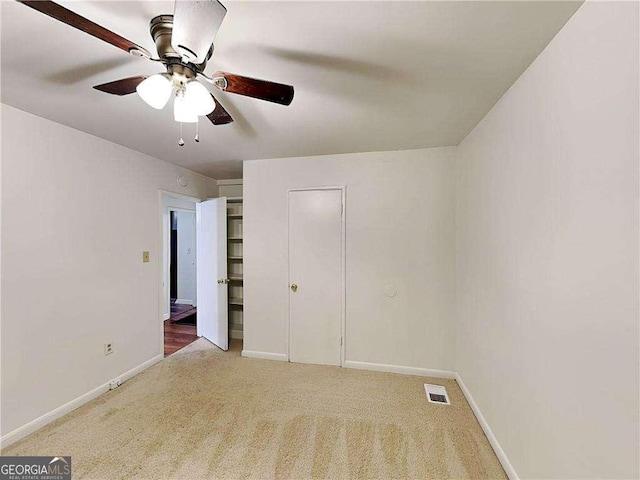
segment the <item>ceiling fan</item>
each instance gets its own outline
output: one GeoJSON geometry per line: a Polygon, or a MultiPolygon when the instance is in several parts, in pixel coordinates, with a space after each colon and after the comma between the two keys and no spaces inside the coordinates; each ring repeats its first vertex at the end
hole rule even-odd
{"type": "MultiPolygon", "coordinates": [[[[174,120],[180,123],[198,123],[198,116],[206,116],[215,125],[227,124],[234,121],[230,115],[199,80],[205,81],[221,91],[242,95],[288,106],[293,101],[294,91],[293,86],[216,71],[211,77],[203,73],[214,50],[214,39],[226,14],[226,8],[217,0],[175,0],[174,15],[159,15],[150,20],[150,33],[155,43],[158,58],[154,58],[151,53],[144,48],[52,1],[42,0],[17,0],[25,5],[115,46],[133,55],[164,64],[166,72],[148,76],[135,76],[95,86],[96,90],[115,95],[126,95],[136,92],[149,105],[157,109],[164,108],[174,93],[174,120]]],[[[179,145],[185,145],[181,137],[179,145]]],[[[198,133],[194,140],[199,141],[198,133]]]]}

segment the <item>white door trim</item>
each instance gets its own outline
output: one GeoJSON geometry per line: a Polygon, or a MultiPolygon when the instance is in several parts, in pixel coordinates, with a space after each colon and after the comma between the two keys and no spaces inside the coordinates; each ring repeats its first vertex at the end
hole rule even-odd
{"type": "Polygon", "coordinates": [[[167,190],[159,189],[158,194],[159,230],[157,250],[159,252],[158,257],[161,261],[158,270],[158,277],[159,299],[157,307],[157,316],[160,320],[157,324],[156,335],[157,333],[159,352],[164,352],[164,314],[164,288],[166,287],[167,299],[169,293],[168,278],[169,274],[168,269],[168,255],[165,251],[165,243],[169,234],[168,229],[165,229],[164,220],[164,216],[167,211],[163,206],[163,198],[176,198],[191,201],[198,203],[202,201],[201,198],[185,195],[167,190]],[[163,275],[165,263],[167,267],[167,278],[165,279],[163,275]],[[162,285],[166,280],[166,285],[162,285]]]}
{"type": "MultiPolygon", "coordinates": [[[[346,338],[346,185],[340,186],[329,186],[309,187],[288,189],[287,194],[287,231],[289,233],[290,223],[290,219],[289,215],[290,209],[290,193],[304,191],[337,190],[341,192],[342,211],[341,220],[341,229],[342,233],[341,244],[341,330],[340,366],[345,367],[346,355],[345,357],[347,339],[346,338]]],[[[286,358],[290,363],[291,319],[290,302],[288,300],[287,305],[287,335],[286,358]]],[[[288,299],[290,294],[289,289],[291,284],[289,259],[290,254],[289,236],[287,232],[287,249],[288,282],[286,286],[288,299]]]]}

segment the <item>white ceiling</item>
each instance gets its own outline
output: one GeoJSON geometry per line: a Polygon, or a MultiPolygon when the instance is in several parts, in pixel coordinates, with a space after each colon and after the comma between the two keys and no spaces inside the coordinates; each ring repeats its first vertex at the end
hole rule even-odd
{"type": "MultiPolygon", "coordinates": [[[[241,160],[457,145],[480,120],[578,8],[581,2],[346,2],[253,2],[223,1],[229,10],[216,40],[216,51],[206,72],[220,70],[295,85],[295,99],[289,107],[220,92],[216,96],[236,120],[233,124],[213,127],[206,119],[200,123],[200,144],[193,143],[193,126],[185,127],[186,146],[178,148],[179,126],[173,121],[170,107],[156,112],[134,94],[125,97],[109,96],[90,87],[129,76],[160,72],[161,65],[133,57],[112,46],[17,3],[1,1],[1,64],[2,102],[218,179],[241,176],[241,160]]],[[[154,15],[172,13],[173,2],[58,2],[155,53],[147,24],[154,15]]]]}

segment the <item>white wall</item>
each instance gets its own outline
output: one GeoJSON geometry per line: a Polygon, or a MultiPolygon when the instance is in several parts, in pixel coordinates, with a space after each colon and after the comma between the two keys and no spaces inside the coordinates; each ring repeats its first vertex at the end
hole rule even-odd
{"type": "Polygon", "coordinates": [[[287,242],[288,190],[292,188],[346,185],[346,360],[404,366],[450,370],[454,368],[455,208],[455,148],[443,148],[394,152],[384,152],[244,162],[244,350],[285,355],[287,351],[288,295],[288,263],[287,242]],[[393,298],[386,298],[383,291],[386,284],[396,285],[399,294],[393,298]]]}
{"type": "Polygon", "coordinates": [[[160,189],[201,197],[214,196],[217,190],[216,181],[98,138],[12,108],[2,104],[2,243],[1,434],[6,434],[150,359],[162,354],[162,337],[159,323],[160,287],[160,189]],[[178,174],[188,178],[189,186],[183,190],[175,183],[178,174]],[[114,353],[104,357],[103,343],[113,341],[114,353]],[[142,263],[142,253],[150,251],[151,263],[142,263]]]}
{"type": "Polygon", "coordinates": [[[218,180],[218,189],[220,197],[243,197],[243,179],[226,179],[224,180],[218,180]]]}
{"type": "Polygon", "coordinates": [[[477,128],[461,143],[458,152],[457,304],[458,320],[457,368],[520,478],[638,478],[639,342],[638,226],[639,40],[638,3],[586,2],[477,128]]]}
{"type": "Polygon", "coordinates": [[[178,228],[177,237],[177,291],[178,299],[184,302],[190,301],[192,305],[196,306],[196,227],[195,212],[176,211],[178,228]]]}

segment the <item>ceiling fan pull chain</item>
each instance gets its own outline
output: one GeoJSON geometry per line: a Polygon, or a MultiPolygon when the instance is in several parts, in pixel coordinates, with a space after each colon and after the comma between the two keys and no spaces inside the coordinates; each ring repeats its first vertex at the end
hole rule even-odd
{"type": "Polygon", "coordinates": [[[178,142],[178,145],[182,147],[185,143],[183,139],[183,124],[184,123],[180,122],[180,138],[178,142]]]}
{"type": "Polygon", "coordinates": [[[195,142],[199,143],[200,139],[199,138],[199,119],[197,123],[196,121],[196,134],[194,138],[195,142]]]}

